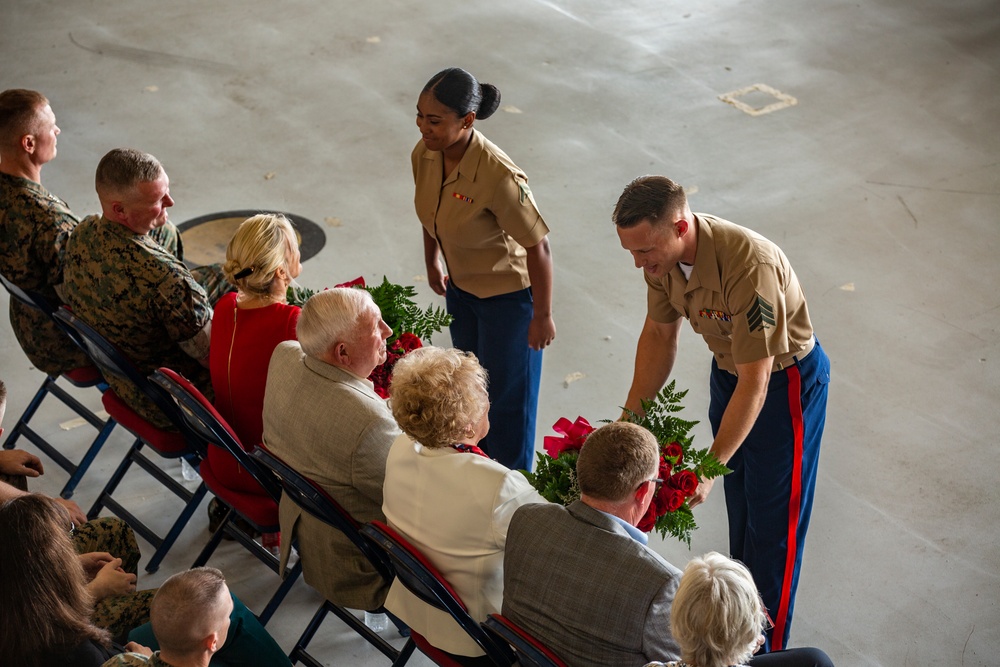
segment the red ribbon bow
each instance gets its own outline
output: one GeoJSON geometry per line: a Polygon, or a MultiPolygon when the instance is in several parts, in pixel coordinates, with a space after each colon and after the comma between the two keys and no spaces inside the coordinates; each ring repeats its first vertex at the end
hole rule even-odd
{"type": "Polygon", "coordinates": [[[563,437],[551,436],[546,436],[543,441],[543,445],[546,452],[551,458],[557,458],[563,451],[581,449],[587,436],[595,430],[586,419],[581,416],[571,423],[567,418],[560,418],[553,426],[553,430],[564,435],[563,437]]]}

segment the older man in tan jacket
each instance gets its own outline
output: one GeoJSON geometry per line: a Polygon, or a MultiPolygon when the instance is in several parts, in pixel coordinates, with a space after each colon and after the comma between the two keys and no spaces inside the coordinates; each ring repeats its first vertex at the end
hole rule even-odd
{"type": "MultiPolygon", "coordinates": [[[[298,341],[285,341],[274,350],[269,367],[263,411],[263,440],[266,447],[303,475],[319,484],[360,523],[385,519],[382,510],[385,463],[391,444],[400,432],[384,400],[377,396],[367,376],[386,359],[385,342],[391,332],[369,294],[361,289],[341,288],[323,291],[310,298],[304,306],[297,327],[298,341]]],[[[305,581],[335,603],[352,609],[375,610],[382,606],[389,586],[344,534],[303,511],[284,495],[279,506],[282,534],[282,567],[287,562],[293,537],[297,539],[305,581]]]]}

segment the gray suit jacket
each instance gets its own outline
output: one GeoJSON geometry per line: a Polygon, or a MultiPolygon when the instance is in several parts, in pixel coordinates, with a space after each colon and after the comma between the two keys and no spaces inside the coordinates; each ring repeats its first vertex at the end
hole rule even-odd
{"type": "Polygon", "coordinates": [[[567,508],[555,504],[527,505],[516,510],[509,527],[504,564],[504,591],[502,613],[539,639],[572,667],[642,666],[651,661],[680,659],[679,649],[670,632],[670,609],[682,572],[647,547],[633,539],[616,521],[578,500],[567,508]]]}
{"type": "MultiPolygon", "coordinates": [[[[270,361],[263,408],[263,439],[265,446],[302,474],[319,484],[359,522],[384,521],[382,510],[385,463],[391,444],[400,432],[385,402],[374,393],[371,383],[336,367],[305,355],[297,341],[286,341],[277,346],[270,361]]],[[[283,495],[279,514],[282,533],[282,564],[286,563],[293,537],[297,537],[304,579],[332,602],[355,609],[373,610],[383,605],[388,586],[344,534],[306,513],[283,495]]]]}

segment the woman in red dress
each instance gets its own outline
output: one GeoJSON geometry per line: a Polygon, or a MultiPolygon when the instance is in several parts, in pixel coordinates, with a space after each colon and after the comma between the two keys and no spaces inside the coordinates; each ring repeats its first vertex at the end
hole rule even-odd
{"type": "MultiPolygon", "coordinates": [[[[289,221],[282,215],[260,214],[243,221],[228,246],[223,269],[228,280],[238,288],[238,292],[227,294],[218,301],[214,310],[210,362],[211,379],[215,395],[215,406],[239,437],[244,449],[250,451],[261,442],[263,401],[268,367],[273,350],[281,341],[296,339],[296,325],[301,308],[286,303],[287,288],[301,272],[300,255],[295,233],[289,221]]],[[[208,452],[208,462],[214,475],[230,489],[263,495],[263,490],[249,474],[221,450],[212,446],[208,452]]]]}

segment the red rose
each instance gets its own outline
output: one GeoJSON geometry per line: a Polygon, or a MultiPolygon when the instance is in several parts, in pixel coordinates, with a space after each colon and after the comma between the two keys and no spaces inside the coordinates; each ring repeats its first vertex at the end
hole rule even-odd
{"type": "Polygon", "coordinates": [[[663,454],[663,456],[670,460],[675,465],[681,464],[683,455],[683,450],[680,444],[676,442],[672,442],[665,447],[663,454]]]}
{"type": "Polygon", "coordinates": [[[654,505],[651,503],[646,513],[637,525],[638,530],[648,533],[654,529],[657,516],[657,513],[654,508],[654,505]]]}
{"type": "Polygon", "coordinates": [[[340,288],[359,287],[363,288],[367,286],[363,277],[364,276],[360,276],[353,280],[343,283],[335,285],[335,288],[340,288]]]}
{"type": "Polygon", "coordinates": [[[691,470],[683,470],[670,476],[669,481],[669,485],[675,489],[679,490],[685,497],[689,497],[694,494],[699,482],[697,476],[691,470]]]}
{"type": "Polygon", "coordinates": [[[414,334],[410,332],[404,332],[399,337],[394,345],[394,348],[405,354],[414,350],[422,347],[422,340],[414,334]]]}
{"type": "Polygon", "coordinates": [[[546,452],[553,459],[557,458],[561,452],[574,449],[581,449],[587,436],[595,430],[586,419],[581,416],[571,423],[567,418],[560,418],[553,426],[553,430],[564,435],[563,437],[547,436],[543,439],[543,445],[546,452]]]}
{"type": "Polygon", "coordinates": [[[664,458],[661,458],[660,463],[658,475],[659,478],[665,480],[670,479],[672,471],[672,467],[671,463],[664,458]]]}
{"type": "Polygon", "coordinates": [[[676,489],[666,486],[664,486],[660,493],[664,496],[664,506],[665,512],[673,512],[680,508],[685,501],[685,497],[683,493],[676,489]]]}

